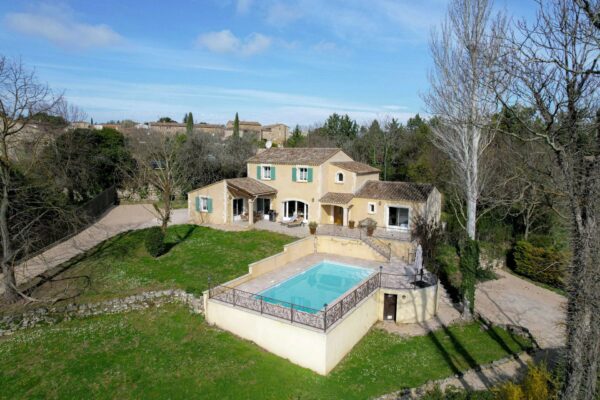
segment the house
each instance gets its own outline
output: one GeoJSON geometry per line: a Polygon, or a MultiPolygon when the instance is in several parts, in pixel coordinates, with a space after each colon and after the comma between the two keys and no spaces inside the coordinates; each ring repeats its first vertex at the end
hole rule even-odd
{"type": "MultiPolygon", "coordinates": [[[[259,122],[251,121],[239,121],[239,131],[240,137],[251,135],[255,135],[256,138],[260,139],[261,136],[262,126],[259,122]]],[[[233,135],[234,121],[229,120],[225,126],[224,135],[225,137],[229,137],[233,135]]]]}
{"type": "Polygon", "coordinates": [[[278,123],[274,124],[262,126],[261,135],[260,139],[270,141],[275,144],[279,145],[284,144],[289,136],[289,127],[284,124],[278,123]]]}
{"type": "Polygon", "coordinates": [[[353,160],[339,148],[268,148],[247,160],[247,177],[223,180],[188,192],[188,207],[191,220],[197,223],[224,224],[241,223],[252,225],[256,220],[274,218],[279,222],[300,221],[306,223],[314,221],[321,225],[331,225],[348,226],[368,218],[375,220],[378,227],[390,231],[410,231],[413,217],[421,214],[428,219],[438,221],[441,213],[441,194],[432,184],[379,181],[379,169],[353,160]]]}

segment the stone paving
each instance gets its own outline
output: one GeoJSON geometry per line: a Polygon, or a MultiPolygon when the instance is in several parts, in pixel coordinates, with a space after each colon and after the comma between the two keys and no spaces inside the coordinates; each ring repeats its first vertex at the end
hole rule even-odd
{"type": "Polygon", "coordinates": [[[410,273],[410,268],[404,264],[398,263],[394,264],[337,255],[324,253],[311,254],[289,263],[282,267],[253,279],[238,286],[237,289],[253,293],[258,293],[308,269],[322,261],[326,260],[365,268],[373,269],[374,272],[379,272],[379,266],[383,267],[382,271],[385,273],[404,274],[410,273]]]}

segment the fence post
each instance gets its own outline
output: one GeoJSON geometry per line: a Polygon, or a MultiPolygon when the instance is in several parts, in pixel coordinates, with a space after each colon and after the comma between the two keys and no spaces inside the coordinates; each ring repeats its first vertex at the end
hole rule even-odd
{"type": "Polygon", "coordinates": [[[290,312],[291,312],[290,321],[292,324],[293,322],[293,315],[294,305],[295,304],[291,303],[290,312]]]}
{"type": "Polygon", "coordinates": [[[326,302],[324,305],[324,331],[328,330],[327,329],[327,308],[328,306],[326,302]]]}
{"type": "Polygon", "coordinates": [[[208,297],[210,300],[211,294],[211,277],[209,274],[207,278],[208,292],[208,297]]]}
{"type": "Polygon", "coordinates": [[[235,308],[236,302],[236,289],[232,289],[233,291],[233,305],[235,308]]]}
{"type": "Polygon", "coordinates": [[[260,312],[262,316],[263,313],[263,296],[259,296],[260,304],[260,312]]]}
{"type": "Polygon", "coordinates": [[[379,268],[379,286],[381,289],[382,281],[382,272],[383,266],[380,265],[379,268]]]}

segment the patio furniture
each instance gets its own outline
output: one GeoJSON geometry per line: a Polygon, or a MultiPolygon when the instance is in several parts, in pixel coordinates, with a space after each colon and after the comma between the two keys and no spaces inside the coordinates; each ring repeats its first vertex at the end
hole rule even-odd
{"type": "Polygon", "coordinates": [[[289,228],[298,227],[302,225],[304,221],[304,219],[302,218],[298,218],[293,222],[287,224],[287,225],[289,228]]]}

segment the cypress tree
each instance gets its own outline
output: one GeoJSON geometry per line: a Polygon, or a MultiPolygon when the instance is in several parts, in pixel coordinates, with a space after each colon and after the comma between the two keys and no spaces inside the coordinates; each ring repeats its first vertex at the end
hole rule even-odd
{"type": "Polygon", "coordinates": [[[238,138],[240,137],[239,126],[239,117],[237,112],[236,112],[234,120],[233,129],[233,137],[238,138]]]}
{"type": "Polygon", "coordinates": [[[193,132],[194,121],[193,118],[192,112],[188,112],[190,113],[186,115],[185,124],[186,122],[186,131],[188,134],[193,132]]]}

